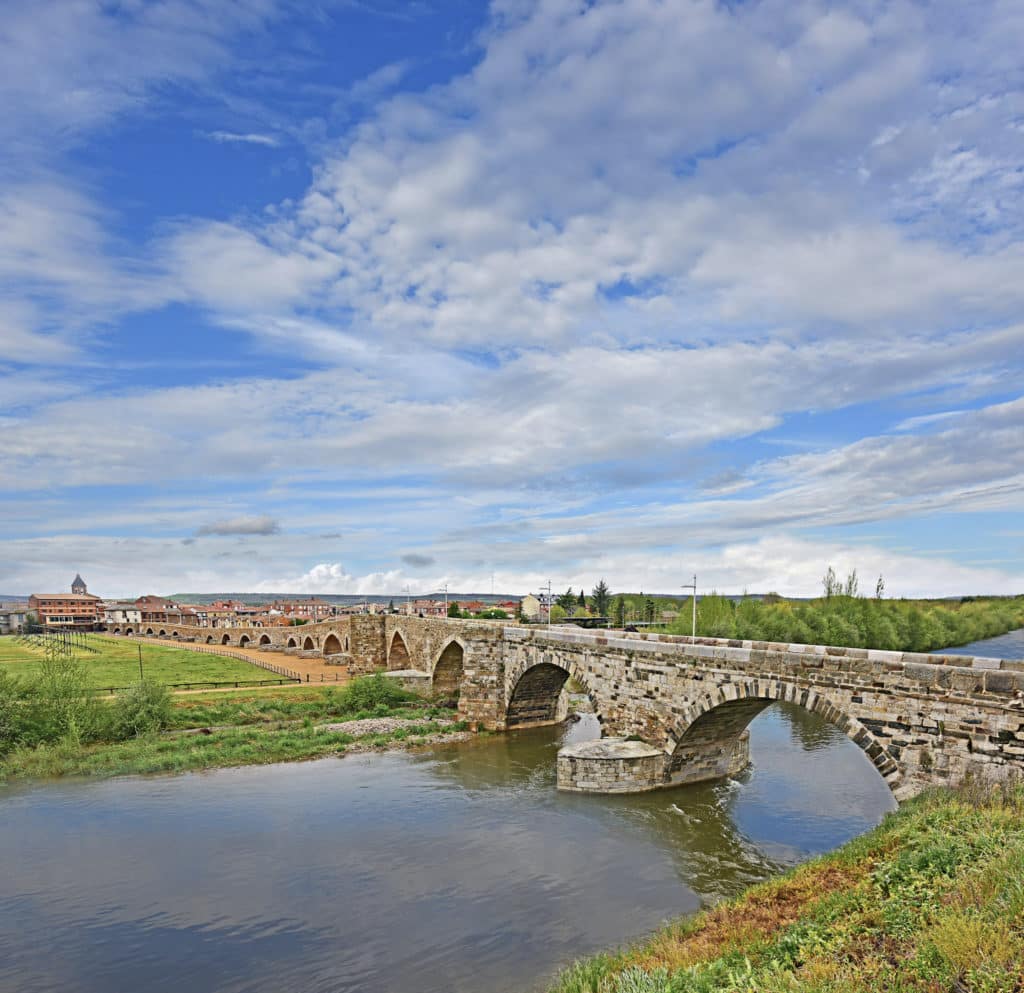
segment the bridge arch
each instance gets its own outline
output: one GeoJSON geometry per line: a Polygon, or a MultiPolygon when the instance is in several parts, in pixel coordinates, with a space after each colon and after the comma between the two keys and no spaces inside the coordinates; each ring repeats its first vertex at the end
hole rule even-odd
{"type": "Polygon", "coordinates": [[[414,669],[405,639],[400,631],[395,631],[392,637],[387,658],[387,671],[414,669]]]}
{"type": "Polygon", "coordinates": [[[315,650],[316,646],[314,640],[312,636],[307,636],[304,640],[301,648],[305,651],[310,651],[315,650]]]}
{"type": "Polygon", "coordinates": [[[323,653],[325,656],[338,654],[342,654],[342,645],[340,639],[332,632],[325,639],[323,645],[323,653]]]}
{"type": "Polygon", "coordinates": [[[161,637],[165,637],[166,635],[166,630],[164,629],[160,629],[159,632],[159,636],[161,637]]]}
{"type": "Polygon", "coordinates": [[[229,645],[231,640],[230,634],[225,633],[221,639],[221,645],[229,645]]]}
{"type": "Polygon", "coordinates": [[[248,646],[251,640],[248,634],[243,634],[239,640],[239,647],[244,648],[248,646]]]}
{"type": "Polygon", "coordinates": [[[267,634],[261,634],[259,641],[259,645],[263,646],[271,644],[271,637],[267,634]]]}
{"type": "Polygon", "coordinates": [[[124,633],[127,636],[132,636],[134,633],[132,627],[127,627],[124,633]]]}
{"type": "Polygon", "coordinates": [[[287,639],[286,647],[291,648],[297,648],[298,644],[297,639],[293,636],[287,639]]]}
{"type": "Polygon", "coordinates": [[[147,636],[152,636],[154,632],[152,628],[148,628],[145,632],[147,636]]]}
{"type": "Polygon", "coordinates": [[[459,697],[464,671],[465,647],[459,639],[452,639],[442,650],[434,666],[433,673],[432,686],[435,693],[448,699],[459,697]]]}
{"type": "Polygon", "coordinates": [[[727,764],[753,719],[775,702],[789,702],[818,715],[845,733],[864,753],[893,792],[901,785],[900,767],[883,745],[862,723],[846,714],[823,695],[811,689],[780,681],[742,680],[725,684],[712,690],[688,707],[671,728],[666,749],[668,756],[667,777],[672,782],[691,780],[688,770],[713,768],[716,763],[727,764]]]}
{"type": "Polygon", "coordinates": [[[567,681],[572,677],[579,683],[587,694],[599,721],[603,721],[597,699],[578,667],[571,661],[566,662],[557,655],[550,655],[538,660],[528,660],[511,682],[504,725],[508,728],[555,723],[558,719],[558,701],[567,681]]]}
{"type": "Polygon", "coordinates": [[[122,632],[121,631],[120,627],[116,627],[112,630],[114,634],[119,634],[122,632]]]}
{"type": "Polygon", "coordinates": [[[180,635],[178,631],[172,631],[171,637],[176,639],[180,639],[180,635]]]}
{"type": "Polygon", "coordinates": [[[206,638],[206,644],[210,644],[214,642],[214,636],[209,634],[206,638]]]}

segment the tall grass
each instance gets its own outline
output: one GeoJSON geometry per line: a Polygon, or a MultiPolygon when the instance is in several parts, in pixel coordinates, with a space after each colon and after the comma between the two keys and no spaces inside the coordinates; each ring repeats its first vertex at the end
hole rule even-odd
{"type": "Polygon", "coordinates": [[[110,705],[102,701],[91,691],[89,675],[84,664],[75,658],[43,659],[35,678],[18,678],[0,671],[0,757],[18,748],[35,748],[41,745],[59,742],[73,748],[101,741],[117,741],[157,731],[169,725],[171,704],[169,694],[164,687],[151,683],[139,683],[110,705]]]}
{"type": "Polygon", "coordinates": [[[631,948],[575,963],[558,978],[550,993],[890,993],[1020,993],[1024,988],[1024,788],[1019,784],[982,788],[972,783],[957,791],[935,791],[907,804],[876,829],[824,857],[752,889],[737,900],[676,923],[631,948]]]}

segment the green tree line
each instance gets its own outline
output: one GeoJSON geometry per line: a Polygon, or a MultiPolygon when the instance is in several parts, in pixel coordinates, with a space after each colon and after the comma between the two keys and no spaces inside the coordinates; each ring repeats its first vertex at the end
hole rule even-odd
{"type": "MultiPolygon", "coordinates": [[[[698,599],[697,636],[922,652],[961,645],[1024,627],[1024,597],[966,599],[962,601],[922,601],[869,598],[832,591],[829,595],[810,601],[791,601],[771,596],[762,599],[744,598],[738,601],[715,594],[698,599]]],[[[689,613],[684,611],[669,626],[670,633],[689,634],[692,628],[689,613]]]]}

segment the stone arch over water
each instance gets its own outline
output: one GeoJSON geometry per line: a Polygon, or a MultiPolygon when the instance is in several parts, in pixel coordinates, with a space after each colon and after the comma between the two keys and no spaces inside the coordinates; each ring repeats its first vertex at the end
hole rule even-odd
{"type": "Polygon", "coordinates": [[[558,704],[560,696],[568,680],[572,678],[578,682],[589,697],[598,721],[602,719],[597,699],[574,664],[564,662],[556,654],[541,661],[529,662],[514,679],[508,697],[505,722],[507,728],[555,723],[559,719],[558,704]]]}
{"type": "Polygon", "coordinates": [[[779,681],[748,680],[728,683],[712,690],[685,710],[671,728],[668,745],[667,777],[671,781],[687,781],[702,770],[714,770],[717,762],[724,768],[732,755],[745,746],[744,736],[750,723],[763,711],[776,702],[789,702],[817,715],[844,732],[864,753],[893,792],[900,786],[900,772],[897,763],[884,747],[864,725],[844,713],[823,695],[810,689],[779,681]]]}

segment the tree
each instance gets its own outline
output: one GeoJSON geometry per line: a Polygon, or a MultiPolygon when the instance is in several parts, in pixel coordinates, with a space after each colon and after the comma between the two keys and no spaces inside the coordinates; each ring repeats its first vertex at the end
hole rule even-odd
{"type": "Polygon", "coordinates": [[[843,591],[844,595],[850,597],[856,597],[858,594],[858,582],[857,571],[855,568],[848,574],[843,591]]]}
{"type": "Polygon", "coordinates": [[[653,622],[655,616],[656,608],[655,601],[649,597],[644,602],[644,620],[653,622]]]}
{"type": "Polygon", "coordinates": [[[550,618],[551,622],[556,623],[566,618],[566,611],[557,601],[556,604],[550,608],[550,618]]]}
{"type": "Polygon", "coordinates": [[[450,618],[460,618],[462,615],[458,603],[455,601],[451,601],[448,606],[447,615],[450,618]]]}
{"type": "Polygon", "coordinates": [[[391,615],[395,613],[395,606],[393,598],[389,603],[388,611],[391,615]]]}
{"type": "Polygon", "coordinates": [[[574,610],[576,606],[576,596],[571,587],[557,597],[555,602],[564,612],[563,616],[570,615],[574,610]]]}
{"type": "Polygon", "coordinates": [[[883,576],[880,574],[877,581],[875,591],[875,598],[879,600],[883,598],[885,586],[883,576]]]}
{"type": "Polygon", "coordinates": [[[611,594],[609,589],[603,578],[594,588],[591,595],[591,606],[596,616],[603,617],[608,616],[611,603],[611,594]]]}
{"type": "Polygon", "coordinates": [[[620,594],[616,600],[615,604],[614,619],[615,628],[621,628],[625,627],[625,619],[626,605],[624,596],[620,594]]]}
{"type": "Polygon", "coordinates": [[[587,607],[586,598],[583,589],[581,588],[578,598],[577,602],[580,607],[587,607]]]}
{"type": "Polygon", "coordinates": [[[838,580],[831,564],[822,580],[824,595],[827,599],[835,595],[839,595],[841,591],[841,585],[838,580]]]}

